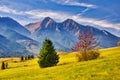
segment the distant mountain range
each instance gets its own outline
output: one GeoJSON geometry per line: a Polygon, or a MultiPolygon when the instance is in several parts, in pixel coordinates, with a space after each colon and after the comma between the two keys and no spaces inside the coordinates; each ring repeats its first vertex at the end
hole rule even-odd
{"type": "Polygon", "coordinates": [[[79,24],[71,19],[68,19],[63,22],[59,23],[55,22],[54,20],[49,17],[47,17],[43,20],[39,22],[33,23],[31,23],[25,26],[20,25],[18,22],[8,17],[1,17],[0,20],[0,57],[15,56],[26,55],[30,53],[38,54],[39,51],[43,41],[46,38],[50,38],[53,42],[56,49],[56,50],[61,51],[71,51],[71,47],[77,42],[77,36],[82,32],[86,30],[91,30],[96,38],[100,44],[99,45],[100,48],[104,48],[117,46],[117,43],[120,39],[120,38],[104,30],[100,30],[91,26],[87,26],[79,24]]]}
{"type": "Polygon", "coordinates": [[[68,19],[63,22],[59,23],[55,22],[54,20],[49,17],[46,17],[43,21],[29,24],[30,25],[24,26],[29,30],[31,30],[32,34],[35,34],[32,36],[36,36],[37,40],[41,42],[45,39],[43,38],[49,38],[53,41],[56,48],[58,50],[70,51],[72,46],[77,42],[77,37],[80,33],[81,32],[85,31],[86,30],[90,30],[94,33],[93,34],[96,38],[100,44],[99,43],[99,47],[104,48],[117,46],[118,39],[119,41],[120,39],[120,38],[112,34],[111,33],[104,30],[100,30],[91,26],[88,26],[87,24],[87,26],[79,24],[71,19],[68,19]],[[39,26],[38,24],[39,22],[39,26]]]}

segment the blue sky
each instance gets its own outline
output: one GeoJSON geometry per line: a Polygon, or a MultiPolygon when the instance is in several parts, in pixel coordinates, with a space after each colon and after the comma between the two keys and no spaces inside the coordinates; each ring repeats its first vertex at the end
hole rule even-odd
{"type": "Polygon", "coordinates": [[[120,5],[120,0],[0,0],[0,16],[7,16],[12,18],[16,20],[23,25],[33,22],[39,21],[43,19],[44,17],[48,17],[48,16],[52,18],[56,21],[59,22],[63,21],[68,18],[70,18],[80,23],[80,24],[91,25],[97,27],[108,28],[112,31],[114,28],[117,32],[116,33],[113,31],[114,34],[119,35],[120,31],[120,9],[119,11],[120,5]]]}

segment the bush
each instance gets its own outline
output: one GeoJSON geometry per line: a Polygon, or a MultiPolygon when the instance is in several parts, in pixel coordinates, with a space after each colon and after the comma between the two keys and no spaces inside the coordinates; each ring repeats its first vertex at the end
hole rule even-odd
{"type": "Polygon", "coordinates": [[[3,60],[1,67],[2,70],[6,68],[5,63],[3,60]]]}
{"type": "Polygon", "coordinates": [[[76,56],[77,62],[83,61],[83,58],[81,52],[77,52],[79,53],[76,53],[76,56]]]}
{"type": "Polygon", "coordinates": [[[34,55],[31,55],[31,58],[34,59],[34,55]]]}
{"type": "Polygon", "coordinates": [[[21,56],[21,61],[24,61],[24,56],[21,56]]]}
{"type": "Polygon", "coordinates": [[[88,53],[88,60],[90,60],[98,58],[100,54],[99,51],[95,50],[89,50],[88,53]]]}
{"type": "Polygon", "coordinates": [[[28,60],[32,59],[31,58],[30,54],[29,56],[28,54],[28,60]]]}
{"type": "Polygon", "coordinates": [[[25,56],[25,60],[28,60],[28,58],[29,57],[25,56]]]}
{"type": "Polygon", "coordinates": [[[78,62],[82,61],[86,61],[86,59],[88,60],[92,60],[98,58],[100,54],[99,51],[95,50],[88,50],[90,51],[86,51],[86,56],[88,57],[85,57],[83,54],[85,53],[81,52],[80,52],[76,54],[77,60],[78,62]]]}
{"type": "Polygon", "coordinates": [[[8,68],[8,62],[6,62],[5,67],[8,68]]]}

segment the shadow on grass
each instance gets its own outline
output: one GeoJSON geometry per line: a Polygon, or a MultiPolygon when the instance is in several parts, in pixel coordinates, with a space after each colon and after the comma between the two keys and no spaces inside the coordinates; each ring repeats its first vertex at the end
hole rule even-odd
{"type": "Polygon", "coordinates": [[[66,65],[74,63],[75,62],[66,62],[56,65],[59,66],[66,65]]]}
{"type": "Polygon", "coordinates": [[[25,65],[21,66],[9,67],[7,69],[17,68],[24,67],[28,67],[30,65],[25,65]]]}

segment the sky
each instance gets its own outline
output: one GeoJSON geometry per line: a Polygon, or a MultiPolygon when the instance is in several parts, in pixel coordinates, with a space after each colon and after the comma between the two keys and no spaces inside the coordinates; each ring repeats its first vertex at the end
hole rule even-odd
{"type": "Polygon", "coordinates": [[[90,25],[98,28],[107,30],[114,34],[118,36],[120,36],[120,9],[119,11],[120,5],[120,0],[0,0],[0,16],[3,17],[10,17],[16,20],[23,25],[27,25],[26,24],[35,22],[40,21],[46,17],[50,17],[54,19],[57,22],[61,22],[69,18],[72,19],[81,24],[88,25],[90,25]]]}

